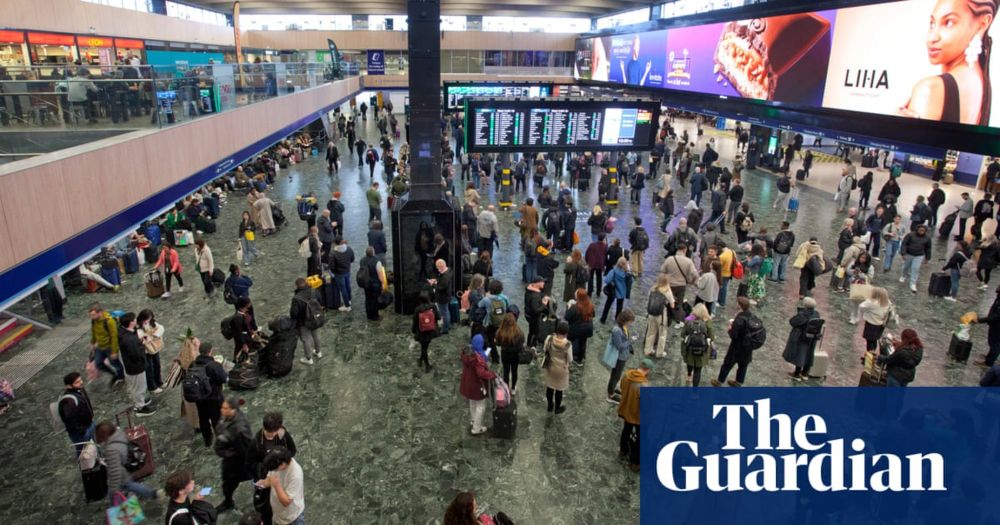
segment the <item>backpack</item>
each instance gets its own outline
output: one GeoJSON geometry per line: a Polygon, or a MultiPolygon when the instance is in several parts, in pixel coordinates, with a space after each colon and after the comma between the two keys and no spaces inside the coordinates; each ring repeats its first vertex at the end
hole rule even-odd
{"type": "Polygon", "coordinates": [[[577,288],[579,288],[587,283],[589,279],[590,275],[589,270],[582,264],[578,264],[577,268],[575,272],[575,283],[577,288]]]}
{"type": "Polygon", "coordinates": [[[645,230],[640,228],[636,232],[636,242],[634,246],[634,250],[645,251],[649,246],[649,238],[648,234],[645,230]]]}
{"type": "Polygon", "coordinates": [[[491,326],[499,327],[507,310],[504,301],[495,296],[490,302],[489,320],[491,326]]]}
{"type": "Polygon", "coordinates": [[[792,240],[791,235],[788,235],[787,232],[780,232],[777,236],[774,242],[774,251],[780,254],[789,254],[792,246],[792,240]]]}
{"type": "Polygon", "coordinates": [[[432,333],[436,328],[436,316],[433,308],[429,308],[423,311],[418,314],[417,318],[418,332],[421,333],[432,333]]]}
{"type": "Polygon", "coordinates": [[[227,317],[223,319],[220,325],[220,331],[222,336],[227,340],[232,340],[235,336],[235,332],[233,328],[236,318],[239,314],[238,313],[231,316],[227,317]]]}
{"type": "Polygon", "coordinates": [[[608,233],[612,233],[614,229],[615,225],[617,221],[617,218],[613,217],[608,217],[605,223],[605,232],[608,233]]]}
{"type": "Polygon", "coordinates": [[[55,401],[49,404],[50,417],[53,430],[58,431],[64,430],[64,424],[62,420],[62,417],[59,411],[59,406],[62,400],[67,399],[72,399],[77,406],[79,402],[75,396],[67,393],[61,396],[55,401]]]}
{"type": "Polygon", "coordinates": [[[709,344],[707,334],[707,328],[703,320],[695,319],[690,323],[690,332],[685,339],[687,350],[692,356],[701,356],[708,350],[709,344]]]}
{"type": "Polygon", "coordinates": [[[366,154],[366,162],[369,164],[374,164],[376,161],[375,154],[373,150],[369,150],[366,154]]]}
{"type": "Polygon", "coordinates": [[[227,304],[235,305],[237,301],[237,298],[233,290],[232,285],[231,278],[227,278],[224,283],[223,290],[223,294],[224,302],[227,304]]]}
{"type": "Polygon", "coordinates": [[[208,377],[206,367],[202,365],[192,365],[187,370],[181,382],[183,396],[186,402],[193,402],[208,400],[212,393],[212,387],[208,377]]]}
{"type": "Polygon", "coordinates": [[[363,289],[367,289],[371,282],[371,278],[367,264],[361,264],[356,275],[356,284],[363,289]]]}
{"type": "Polygon", "coordinates": [[[747,334],[745,340],[746,347],[751,350],[755,350],[763,346],[766,340],[766,329],[759,318],[751,314],[748,319],[747,326],[747,334]]]}
{"type": "Polygon", "coordinates": [[[133,473],[141,470],[146,465],[147,455],[140,445],[135,442],[130,441],[128,444],[128,449],[126,461],[124,465],[125,468],[128,472],[133,473]]]}
{"type": "Polygon", "coordinates": [[[824,331],[825,320],[818,318],[809,319],[803,329],[801,339],[809,341],[813,341],[819,339],[822,335],[824,331]]]}
{"type": "Polygon", "coordinates": [[[786,176],[780,177],[777,181],[777,187],[780,192],[786,193],[790,191],[790,179],[786,176]]]}
{"type": "Polygon", "coordinates": [[[305,220],[309,217],[313,215],[314,211],[313,207],[309,201],[308,202],[308,197],[303,196],[303,198],[298,202],[297,207],[297,211],[300,217],[300,219],[305,220]]]}
{"type": "Polygon", "coordinates": [[[752,229],[753,223],[749,216],[745,216],[741,222],[740,230],[748,232],[752,229]]]}
{"type": "Polygon", "coordinates": [[[305,309],[304,327],[310,330],[314,330],[322,327],[325,323],[325,319],[322,308],[318,300],[317,300],[314,295],[307,300],[297,299],[304,303],[305,309]]]}
{"type": "Polygon", "coordinates": [[[853,190],[857,189],[858,183],[857,184],[857,179],[853,177],[851,177],[851,190],[853,190]]]}
{"type": "Polygon", "coordinates": [[[303,258],[309,258],[311,255],[311,250],[309,244],[309,239],[308,237],[302,241],[299,245],[298,252],[299,256],[303,258]]]}
{"type": "Polygon", "coordinates": [[[659,316],[663,314],[666,304],[666,298],[664,294],[658,291],[654,290],[650,292],[647,305],[647,313],[651,316],[659,316]]]}

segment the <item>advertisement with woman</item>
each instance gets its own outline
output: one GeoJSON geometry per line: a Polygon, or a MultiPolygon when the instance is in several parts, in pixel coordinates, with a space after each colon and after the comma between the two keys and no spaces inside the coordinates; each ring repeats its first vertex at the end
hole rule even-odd
{"type": "Polygon", "coordinates": [[[903,2],[839,9],[823,102],[824,107],[975,125],[1000,126],[1000,112],[992,112],[992,86],[997,79],[997,59],[991,55],[998,0],[910,0],[903,2]],[[886,20],[892,20],[891,26],[886,26],[886,20]]]}
{"type": "Polygon", "coordinates": [[[610,81],[637,86],[652,87],[663,87],[665,60],[666,30],[611,37],[610,81]]]}

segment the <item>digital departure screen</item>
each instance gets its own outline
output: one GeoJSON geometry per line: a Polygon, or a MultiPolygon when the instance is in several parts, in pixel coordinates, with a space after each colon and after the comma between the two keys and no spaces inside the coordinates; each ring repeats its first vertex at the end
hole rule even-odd
{"type": "Polygon", "coordinates": [[[466,143],[470,151],[545,151],[648,150],[652,148],[658,126],[660,106],[658,102],[634,101],[577,101],[555,100],[551,101],[469,100],[466,107],[466,143]]]}
{"type": "Polygon", "coordinates": [[[525,83],[452,83],[446,82],[443,86],[445,107],[452,109],[461,109],[464,105],[466,98],[484,97],[505,98],[533,98],[548,97],[553,95],[553,84],[525,83]]]}

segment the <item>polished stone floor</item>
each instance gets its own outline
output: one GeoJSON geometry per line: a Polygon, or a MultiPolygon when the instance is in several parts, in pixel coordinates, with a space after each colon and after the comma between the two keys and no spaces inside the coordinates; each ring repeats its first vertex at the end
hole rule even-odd
{"type": "MultiPolygon", "coordinates": [[[[310,524],[440,523],[444,508],[458,490],[476,490],[481,507],[492,512],[503,510],[521,524],[621,524],[638,522],[639,478],[615,458],[621,422],[602,396],[608,372],[593,358],[582,369],[574,368],[565,401],[569,411],[557,417],[547,415],[539,369],[521,369],[519,429],[515,440],[469,436],[467,403],[458,395],[459,349],[467,332],[458,329],[431,345],[432,374],[416,369],[417,351],[409,342],[410,320],[390,313],[378,324],[366,323],[360,302],[352,313],[332,313],[321,332],[325,358],[312,368],[297,363],[289,377],[264,382],[259,390],[239,393],[255,431],[265,410],[280,409],[299,446],[299,461],[306,475],[306,506],[310,524]]],[[[47,420],[47,406],[59,393],[63,373],[82,369],[87,353],[85,306],[97,298],[109,309],[153,309],[168,331],[167,361],[180,346],[171,339],[189,329],[230,353],[232,347],[219,336],[219,321],[232,310],[219,296],[206,300],[194,272],[193,249],[185,247],[186,291],[166,300],[146,300],[139,276],[132,276],[119,294],[72,295],[62,330],[76,330],[81,337],[17,392],[19,399],[0,422],[0,514],[8,524],[67,524],[102,523],[103,503],[86,504],[65,432],[53,430],[47,420]]],[[[250,293],[262,321],[287,312],[295,278],[305,273],[296,251],[296,240],[306,229],[293,213],[295,194],[316,191],[324,201],[331,190],[342,191],[347,208],[346,235],[357,253],[363,251],[365,235],[367,170],[359,171],[342,144],[344,168],[332,177],[316,157],[281,173],[271,196],[283,203],[291,226],[258,242],[265,256],[246,271],[257,282],[250,293]]],[[[890,274],[879,274],[875,281],[888,287],[899,306],[904,325],[917,328],[927,347],[916,385],[971,385],[979,379],[978,367],[949,364],[944,353],[959,314],[974,308],[984,312],[994,294],[976,290],[971,277],[964,281],[958,305],[927,297],[925,291],[930,268],[942,265],[946,246],[936,242],[933,263],[924,266],[918,295],[897,282],[900,261],[890,274]]],[[[180,392],[169,391],[157,397],[161,411],[144,421],[152,433],[158,472],[149,481],[160,486],[171,469],[193,466],[199,484],[221,488],[218,460],[179,418],[180,392]]],[[[768,299],[756,310],[769,328],[769,342],[757,352],[748,377],[748,385],[790,385],[781,355],[797,296],[797,275],[784,286],[768,283],[768,299]]],[[[829,292],[823,280],[816,293],[822,314],[830,321],[823,346],[833,357],[829,378],[801,385],[851,386],[860,373],[860,329],[847,324],[849,300],[829,292]]],[[[639,206],[624,203],[613,212],[621,219],[614,236],[625,237],[634,216],[643,216],[653,239],[635,295],[640,333],[645,326],[645,298],[662,258],[662,237],[653,225],[658,221],[647,189],[639,206]]],[[[805,188],[800,212],[789,216],[800,239],[816,234],[826,246],[834,246],[839,218],[828,192],[805,188]]],[[[235,196],[223,209],[218,233],[207,237],[219,267],[234,261],[238,217],[246,201],[235,196]]],[[[743,179],[760,224],[776,229],[783,215],[769,208],[774,190],[771,174],[748,172],[743,179]]],[[[495,266],[513,301],[522,303],[519,251],[502,249],[495,266]]],[[[684,385],[678,338],[671,333],[669,356],[660,360],[651,380],[656,385],[684,385]]],[[[99,418],[109,418],[129,405],[124,392],[111,392],[103,379],[89,387],[99,418]]],[[[502,214],[501,247],[517,246],[512,216],[502,214]]],[[[575,195],[579,210],[589,210],[596,200],[596,184],[590,192],[575,195]]],[[[252,490],[246,484],[237,491],[237,506],[249,510],[252,490]]],[[[35,352],[45,344],[45,335],[29,340],[15,352],[35,352]]],[[[162,520],[164,506],[151,502],[144,506],[153,523],[162,520]]],[[[591,356],[603,349],[608,333],[605,327],[590,344],[591,356]]],[[[732,140],[716,135],[724,159],[732,158],[732,140]]],[[[976,354],[985,348],[985,331],[975,329],[976,354]]],[[[586,233],[586,212],[580,212],[578,231],[586,233]]],[[[228,513],[219,523],[236,524],[238,514],[228,513]]],[[[718,326],[735,312],[733,299],[718,326]]],[[[705,372],[711,377],[719,364],[715,361],[705,372]]],[[[563,290],[561,271],[554,290],[563,290]]]]}

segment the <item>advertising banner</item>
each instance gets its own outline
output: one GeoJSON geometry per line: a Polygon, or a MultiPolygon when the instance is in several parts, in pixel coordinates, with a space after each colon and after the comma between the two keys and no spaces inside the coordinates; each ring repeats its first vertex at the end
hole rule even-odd
{"type": "Polygon", "coordinates": [[[641,419],[635,444],[641,447],[640,511],[642,524],[679,523],[738,523],[742,525],[775,525],[843,523],[858,525],[893,523],[933,524],[989,522],[994,512],[990,495],[995,487],[1000,416],[1000,393],[980,388],[750,388],[706,389],[656,388],[641,388],[641,419]]]}
{"type": "Polygon", "coordinates": [[[383,50],[367,50],[367,70],[369,75],[385,75],[385,59],[383,50]]]}
{"type": "Polygon", "coordinates": [[[994,23],[998,7],[995,0],[906,0],[865,6],[684,27],[634,34],[595,37],[577,40],[575,73],[578,78],[813,106],[975,125],[1000,126],[1000,110],[992,111],[992,86],[1000,84],[1000,61],[992,51],[992,43],[999,31],[994,23]]]}

